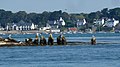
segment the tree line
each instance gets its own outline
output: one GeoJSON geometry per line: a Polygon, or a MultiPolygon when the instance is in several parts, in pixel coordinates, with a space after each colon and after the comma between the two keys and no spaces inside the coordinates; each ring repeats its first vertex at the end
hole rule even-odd
{"type": "Polygon", "coordinates": [[[65,20],[66,24],[65,28],[66,27],[74,27],[76,23],[74,23],[78,20],[84,19],[84,18],[86,19],[88,23],[86,24],[91,25],[92,25],[95,18],[96,19],[100,19],[104,17],[111,18],[109,19],[115,18],[116,20],[120,20],[120,8],[116,8],[112,9],[104,8],[103,10],[89,13],[72,13],[70,14],[66,12],[62,12],[61,10],[57,11],[51,12],[44,11],[43,13],[28,13],[24,11],[21,11],[14,13],[11,11],[6,11],[2,9],[0,9],[0,22],[1,26],[5,27],[7,23],[17,23],[21,20],[25,21],[26,22],[31,23],[31,22],[38,25],[40,26],[38,27],[45,26],[49,19],[49,21],[52,21],[57,20],[61,17],[65,20]]]}

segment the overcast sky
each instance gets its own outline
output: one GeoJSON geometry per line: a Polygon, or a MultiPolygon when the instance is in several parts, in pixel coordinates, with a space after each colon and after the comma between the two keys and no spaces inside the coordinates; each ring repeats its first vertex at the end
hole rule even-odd
{"type": "Polygon", "coordinates": [[[110,8],[120,7],[120,0],[0,0],[0,9],[8,10],[11,11],[16,12],[21,11],[25,11],[29,13],[32,12],[42,13],[44,11],[51,11],[60,10],[65,11],[71,13],[79,13],[83,12],[84,13],[88,13],[96,11],[101,10],[104,8],[108,8],[112,9],[110,8]]]}

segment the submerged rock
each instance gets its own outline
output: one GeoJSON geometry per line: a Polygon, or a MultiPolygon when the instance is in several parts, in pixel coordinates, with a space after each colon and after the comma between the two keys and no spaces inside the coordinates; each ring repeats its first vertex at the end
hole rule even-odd
{"type": "Polygon", "coordinates": [[[62,41],[61,36],[60,34],[57,38],[57,45],[62,45],[62,41]]]}
{"type": "Polygon", "coordinates": [[[44,36],[41,36],[40,41],[40,45],[42,46],[46,46],[47,44],[46,40],[44,36]]]}
{"type": "Polygon", "coordinates": [[[66,39],[63,35],[59,35],[57,38],[57,45],[66,45],[67,44],[66,39]]]}
{"type": "Polygon", "coordinates": [[[48,39],[48,45],[53,45],[54,43],[54,39],[52,35],[51,33],[48,39]]]}
{"type": "Polygon", "coordinates": [[[96,44],[96,40],[95,36],[92,36],[91,40],[91,44],[94,45],[96,44]]]}

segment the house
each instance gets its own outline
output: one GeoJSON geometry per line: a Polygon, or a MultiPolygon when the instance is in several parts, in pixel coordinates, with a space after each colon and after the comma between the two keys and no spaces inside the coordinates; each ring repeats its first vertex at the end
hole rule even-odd
{"type": "Polygon", "coordinates": [[[60,32],[60,28],[59,30],[56,26],[56,29],[54,26],[52,27],[48,24],[46,24],[46,27],[42,27],[41,30],[48,32],[56,33],[60,32]]]}
{"type": "Polygon", "coordinates": [[[46,31],[46,30],[50,30],[51,28],[52,27],[48,24],[46,24],[46,27],[41,27],[40,31],[41,30],[46,31]]]}
{"type": "Polygon", "coordinates": [[[61,26],[65,26],[65,22],[61,16],[59,20],[49,21],[48,20],[48,24],[52,27],[50,28],[60,28],[61,26]]]}
{"type": "Polygon", "coordinates": [[[9,31],[12,30],[12,25],[13,27],[14,23],[7,23],[5,30],[9,31]]]}
{"type": "Polygon", "coordinates": [[[105,23],[105,22],[104,18],[100,19],[96,19],[93,21],[94,25],[92,26],[92,30],[93,32],[97,31],[101,31],[103,26],[105,23]]]}
{"type": "Polygon", "coordinates": [[[51,29],[51,32],[54,33],[59,33],[60,31],[60,29],[51,29]]]}
{"type": "Polygon", "coordinates": [[[29,23],[25,22],[22,20],[17,23],[7,24],[6,30],[19,30],[23,31],[28,30],[33,30],[37,29],[37,27],[38,25],[33,24],[35,23],[29,23]]]}
{"type": "Polygon", "coordinates": [[[117,29],[116,26],[120,27],[119,26],[118,23],[119,25],[119,21],[114,19],[115,18],[112,19],[108,19],[106,20],[104,26],[103,24],[102,30],[106,31],[107,32],[113,32],[117,29]]]}
{"type": "Polygon", "coordinates": [[[76,25],[78,26],[76,27],[84,26],[86,24],[86,20],[84,19],[82,20],[77,20],[76,25]]]}
{"type": "Polygon", "coordinates": [[[1,25],[0,27],[0,31],[3,31],[4,29],[1,25]]]}
{"type": "Polygon", "coordinates": [[[4,29],[0,23],[0,31],[3,31],[4,29]]]}
{"type": "Polygon", "coordinates": [[[93,23],[98,26],[100,25],[100,26],[104,24],[105,23],[104,19],[100,20],[102,19],[98,19],[93,22],[93,23]]]}
{"type": "Polygon", "coordinates": [[[115,27],[119,22],[120,21],[116,20],[114,18],[112,19],[108,19],[103,26],[110,27],[115,27]]]}
{"type": "Polygon", "coordinates": [[[68,28],[68,31],[73,32],[77,32],[77,28],[73,27],[72,28],[68,28]]]}
{"type": "Polygon", "coordinates": [[[62,18],[61,16],[58,22],[63,26],[65,26],[65,22],[62,18]]]}
{"type": "MultiPolygon", "coordinates": [[[[48,23],[46,25],[49,25],[49,27],[54,28],[58,28],[59,27],[59,23],[56,21],[48,21],[48,23]]],[[[47,27],[48,26],[46,26],[46,27],[47,27]]]]}

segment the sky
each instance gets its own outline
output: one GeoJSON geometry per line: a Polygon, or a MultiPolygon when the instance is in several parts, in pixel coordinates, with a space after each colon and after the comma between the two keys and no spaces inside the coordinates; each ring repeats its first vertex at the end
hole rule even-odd
{"type": "Polygon", "coordinates": [[[113,8],[120,7],[120,0],[0,0],[0,9],[3,9],[9,11],[15,12],[22,11],[26,11],[28,13],[34,12],[37,13],[43,13],[41,12],[46,11],[50,12],[49,11],[51,12],[60,10],[70,13],[88,13],[102,10],[103,8],[107,8],[111,9],[113,8]]]}

